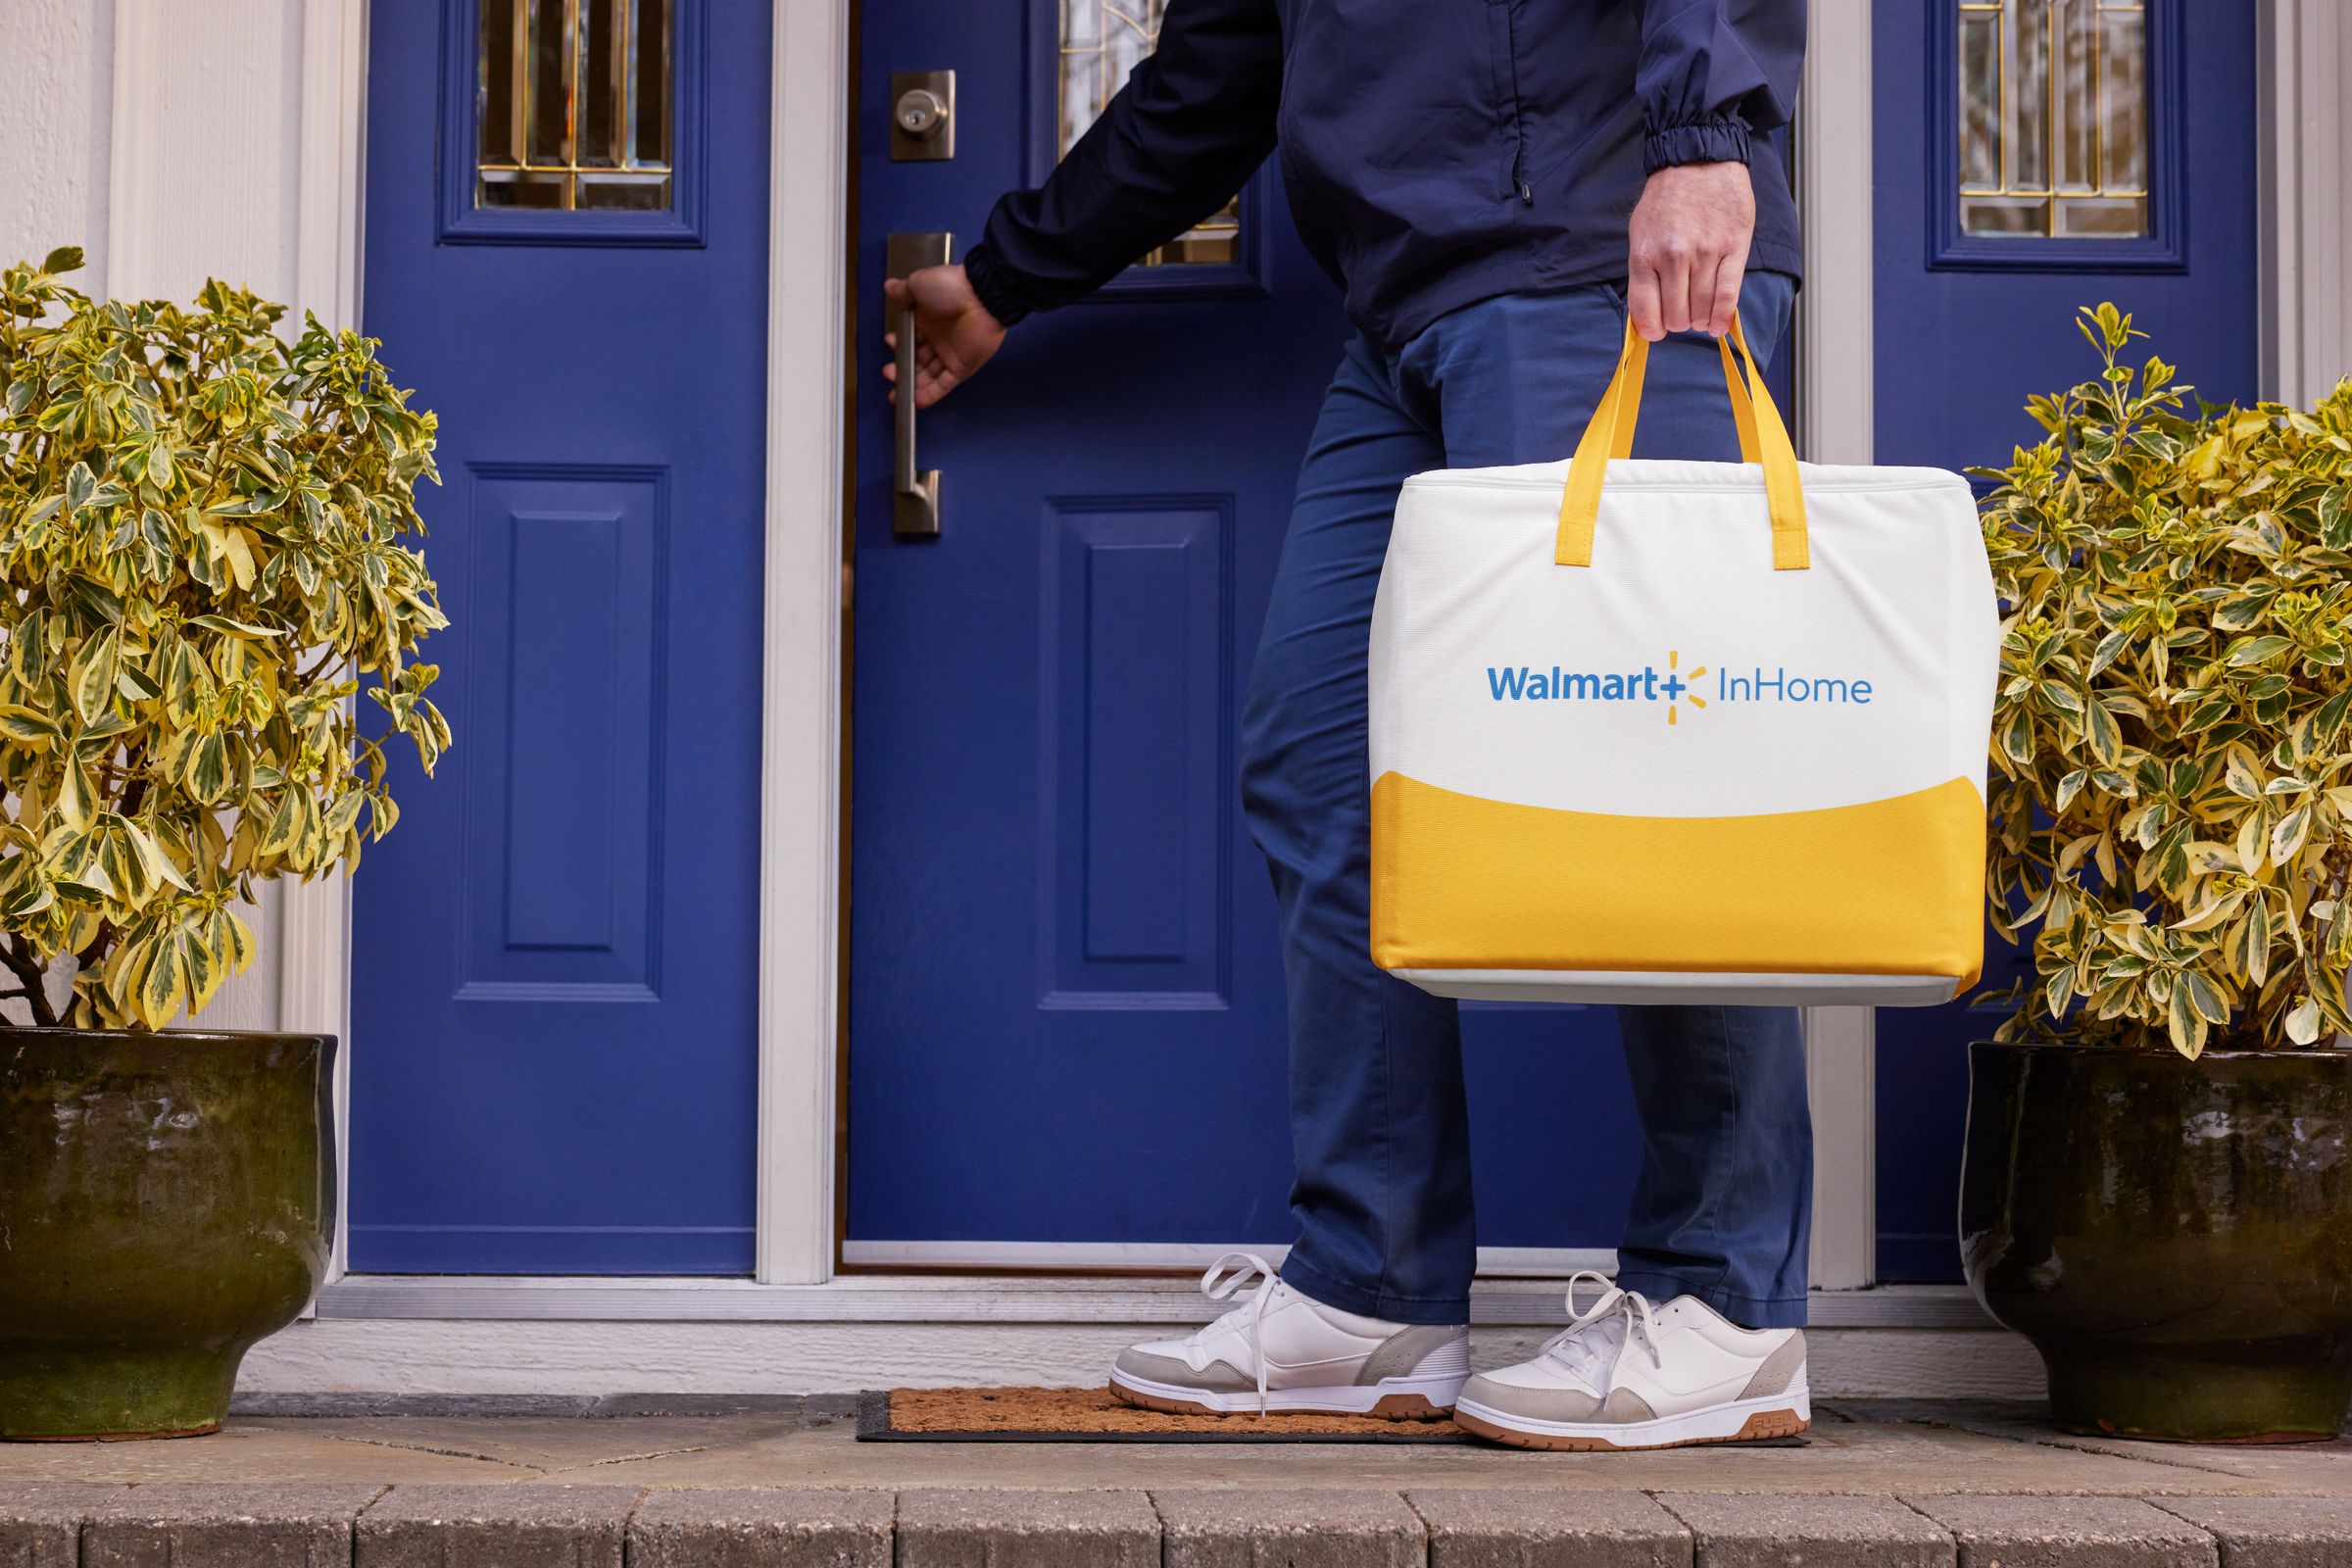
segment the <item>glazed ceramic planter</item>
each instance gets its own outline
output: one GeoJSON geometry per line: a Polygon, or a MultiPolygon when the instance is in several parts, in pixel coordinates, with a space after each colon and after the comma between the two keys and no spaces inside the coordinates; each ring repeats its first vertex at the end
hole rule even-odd
{"type": "Polygon", "coordinates": [[[2171,1052],[1979,1043],[1971,1046],[1971,1086],[1960,1220],[1967,1280],[1994,1318],[2031,1338],[2047,1366],[2053,1415],[2070,1430],[2201,1442],[2285,1442],[2335,1437],[2352,1397],[2352,1052],[2209,1053],[2193,1063],[2171,1052]]]}
{"type": "Polygon", "coordinates": [[[323,1278],[335,1202],[331,1132],[332,1037],[306,1035],[0,1029],[0,1439],[81,1439],[197,1435],[220,1424],[246,1348],[296,1318],[323,1278]]]}

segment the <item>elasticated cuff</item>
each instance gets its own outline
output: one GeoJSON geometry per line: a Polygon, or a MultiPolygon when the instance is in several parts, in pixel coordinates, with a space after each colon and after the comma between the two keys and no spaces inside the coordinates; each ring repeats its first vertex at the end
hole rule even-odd
{"type": "Polygon", "coordinates": [[[1010,327],[1032,313],[1033,307],[1019,281],[988,243],[984,240],[972,246],[963,263],[967,279],[980,301],[1003,326],[1010,327]]]}
{"type": "Polygon", "coordinates": [[[1642,1294],[1656,1303],[1687,1295],[1697,1298],[1731,1322],[1751,1329],[1802,1328],[1808,1322],[1806,1298],[1754,1298],[1705,1286],[1671,1274],[1646,1271],[1629,1271],[1616,1275],[1612,1282],[1617,1288],[1642,1294]]]}
{"type": "Polygon", "coordinates": [[[1407,1325],[1460,1325],[1468,1323],[1468,1298],[1434,1300],[1406,1298],[1340,1284],[1305,1263],[1294,1249],[1279,1272],[1284,1282],[1311,1299],[1344,1312],[1407,1325]]]}
{"type": "Polygon", "coordinates": [[[1749,160],[1752,134],[1744,122],[1735,117],[1723,117],[1651,129],[1644,142],[1645,172],[1653,173],[1665,168],[1690,164],[1732,162],[1745,164],[1749,160]]]}

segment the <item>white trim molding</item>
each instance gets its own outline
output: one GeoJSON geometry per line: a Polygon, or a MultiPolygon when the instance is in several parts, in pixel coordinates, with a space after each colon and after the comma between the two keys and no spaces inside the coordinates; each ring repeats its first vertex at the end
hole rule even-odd
{"type": "Polygon", "coordinates": [[[191,298],[208,275],[220,276],[340,326],[353,322],[358,298],[362,56],[366,18],[365,0],[115,0],[109,143],[107,290],[114,298],[191,298]]]}
{"type": "Polygon", "coordinates": [[[770,1284],[810,1284],[830,1278],[834,1257],[842,842],[844,563],[844,460],[846,448],[850,81],[848,0],[778,0],[774,12],[770,197],[759,1050],[758,1279],[770,1284]]]}
{"type": "Polygon", "coordinates": [[[2352,371],[2352,20],[2341,0],[2268,0],[2259,13],[2263,46],[2257,61],[2268,107],[2261,119],[2263,178],[2261,229],[2264,347],[2261,378],[2264,394],[2305,407],[2315,403],[2352,371]]]}
{"type": "Polygon", "coordinates": [[[298,311],[310,311],[330,328],[358,327],[363,274],[365,74],[368,0],[301,0],[301,93],[298,132],[293,303],[298,311]]]}
{"type": "Polygon", "coordinates": [[[1816,1290],[1848,1291],[1876,1284],[1876,1067],[1875,1010],[1868,1007],[1834,1006],[1805,1008],[1805,1044],[1808,1095],[1814,1131],[1814,1182],[1808,1278],[1816,1290]]]}
{"type": "MultiPolygon", "coordinates": [[[[1797,306],[1795,388],[1799,452],[1813,464],[1869,465],[1875,461],[1875,389],[1872,0],[1811,0],[1796,133],[1798,204],[1805,257],[1805,282],[1797,306]]],[[[1848,1290],[1875,1283],[1875,1013],[1867,1007],[1805,1008],[1806,1058],[1815,1147],[1815,1179],[1809,1275],[1816,1289],[1848,1290]]]]}
{"type": "MultiPolygon", "coordinates": [[[[366,54],[368,0],[302,0],[301,94],[295,234],[295,306],[336,330],[360,327],[364,258],[366,54]]],[[[336,1190],[338,1198],[328,1278],[340,1277],[347,1264],[349,1202],[351,901],[349,878],[339,869],[311,882],[279,882],[276,1028],[332,1034],[339,1041],[334,1069],[336,1190]]]]}
{"type": "Polygon", "coordinates": [[[1874,463],[1875,368],[1872,106],[1874,78],[1870,0],[1811,0],[1796,130],[1797,191],[1805,270],[1797,310],[1796,432],[1801,456],[1812,463],[1862,465],[1874,463]]]}

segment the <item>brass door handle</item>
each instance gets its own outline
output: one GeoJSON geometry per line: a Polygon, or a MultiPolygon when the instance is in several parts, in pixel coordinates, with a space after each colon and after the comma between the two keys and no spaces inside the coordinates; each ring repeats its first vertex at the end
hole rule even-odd
{"type": "MultiPolygon", "coordinates": [[[[939,470],[917,468],[915,382],[916,339],[912,305],[895,312],[897,384],[895,422],[893,532],[899,538],[934,538],[941,532],[939,470]]],[[[887,277],[900,280],[924,268],[949,265],[954,245],[951,232],[890,233],[886,243],[887,277]]]]}

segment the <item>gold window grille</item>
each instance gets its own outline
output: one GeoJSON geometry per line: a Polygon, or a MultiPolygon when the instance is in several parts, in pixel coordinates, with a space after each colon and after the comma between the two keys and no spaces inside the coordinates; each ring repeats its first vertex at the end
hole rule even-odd
{"type": "Polygon", "coordinates": [[[671,0],[479,0],[477,209],[663,211],[671,205],[671,0]]]}
{"type": "Polygon", "coordinates": [[[2071,238],[2135,238],[2149,234],[2148,26],[2144,0],[1958,0],[1959,198],[1962,232],[1968,235],[2071,238]]]}
{"type": "MultiPolygon", "coordinates": [[[[1156,47],[1164,11],[1164,0],[1060,0],[1058,70],[1059,104],[1057,156],[1064,156],[1097,119],[1138,63],[1156,47]]],[[[1148,267],[1231,262],[1238,260],[1239,197],[1179,237],[1144,255],[1136,265],[1148,267]]]]}

